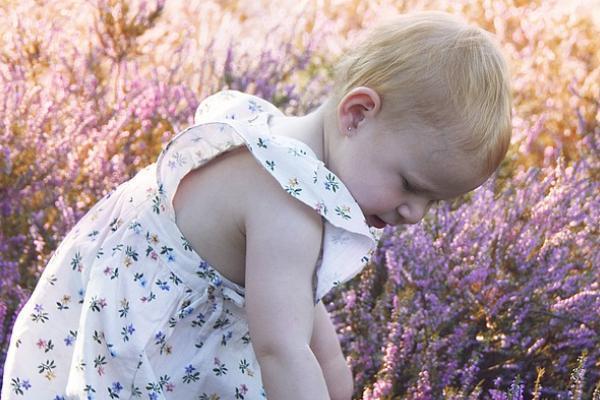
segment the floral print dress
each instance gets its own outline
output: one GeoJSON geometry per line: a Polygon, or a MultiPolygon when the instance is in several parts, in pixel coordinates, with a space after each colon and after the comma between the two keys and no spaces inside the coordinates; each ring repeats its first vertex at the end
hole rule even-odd
{"type": "Polygon", "coordinates": [[[360,209],[348,190],[304,142],[270,133],[270,116],[283,114],[272,104],[258,97],[232,90],[225,90],[208,97],[198,107],[193,125],[179,133],[166,144],[156,161],[97,202],[65,237],[52,256],[30,298],[18,315],[12,334],[4,370],[1,399],[201,399],[260,399],[266,397],[257,360],[253,351],[244,309],[244,288],[224,277],[196,253],[176,225],[172,201],[179,182],[187,173],[222,153],[244,145],[287,193],[308,205],[322,216],[325,228],[323,242],[313,281],[315,305],[331,289],[357,275],[372,255],[382,231],[367,226],[360,209]]]}

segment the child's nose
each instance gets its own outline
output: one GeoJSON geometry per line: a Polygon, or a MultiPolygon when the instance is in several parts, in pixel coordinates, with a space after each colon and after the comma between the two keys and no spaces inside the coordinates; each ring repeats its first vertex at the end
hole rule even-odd
{"type": "Polygon", "coordinates": [[[405,224],[416,224],[425,216],[432,203],[424,199],[416,199],[410,203],[404,204],[399,207],[398,211],[405,224]]]}

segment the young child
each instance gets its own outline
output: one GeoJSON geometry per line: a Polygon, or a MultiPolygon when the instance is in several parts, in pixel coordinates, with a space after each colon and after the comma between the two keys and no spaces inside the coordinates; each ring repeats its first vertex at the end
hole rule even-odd
{"type": "Polygon", "coordinates": [[[321,298],[332,288],[356,276],[368,261],[384,225],[417,224],[433,202],[458,196],[479,187],[494,172],[508,149],[511,127],[511,102],[507,67],[499,47],[488,33],[443,12],[418,12],[383,21],[344,54],[337,65],[331,97],[306,116],[288,117],[262,98],[227,89],[205,99],[198,107],[194,125],[177,134],[165,147],[156,161],[102,199],[82,218],[59,245],[14,325],[3,378],[2,399],[148,398],[153,399],[350,399],[353,391],[352,376],[321,298]]]}

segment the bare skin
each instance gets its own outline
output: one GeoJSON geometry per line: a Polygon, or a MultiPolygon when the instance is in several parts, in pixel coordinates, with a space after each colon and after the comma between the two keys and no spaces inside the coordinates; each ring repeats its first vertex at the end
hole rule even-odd
{"type": "Polygon", "coordinates": [[[262,168],[244,148],[239,148],[221,155],[203,166],[188,173],[181,181],[173,200],[178,227],[195,251],[206,261],[228,279],[241,286],[245,286],[245,267],[246,239],[241,212],[242,208],[236,205],[245,191],[244,186],[250,181],[246,175],[256,168],[262,168]],[[224,183],[223,176],[227,176],[228,180],[224,183]]]}
{"type": "MultiPolygon", "coordinates": [[[[253,293],[264,292],[273,285],[263,288],[257,288],[256,284],[247,286],[246,272],[248,264],[246,242],[247,210],[252,210],[257,222],[252,224],[256,236],[256,229],[271,230],[270,226],[261,221],[272,220],[272,211],[265,207],[257,208],[247,204],[251,199],[267,198],[287,202],[298,207],[298,201],[288,196],[243,145],[212,160],[201,168],[192,171],[183,178],[173,200],[178,227],[195,251],[224,276],[247,289],[248,320],[258,321],[250,326],[254,346],[259,346],[257,352],[268,390],[277,395],[279,387],[290,389],[282,383],[288,378],[299,384],[296,374],[288,368],[284,369],[276,366],[277,358],[287,366],[295,365],[309,381],[305,383],[312,387],[315,393],[301,392],[312,398],[322,398],[325,382],[330,399],[348,400],[352,396],[353,378],[342,352],[335,329],[323,304],[319,303],[315,308],[309,300],[310,316],[306,321],[311,328],[295,343],[304,342],[310,353],[287,353],[284,359],[270,355],[260,356],[260,327],[269,327],[270,334],[278,328],[258,319],[270,313],[256,305],[252,306],[253,293]],[[309,358],[296,359],[292,362],[289,357],[299,357],[304,354],[309,358]],[[225,185],[222,176],[228,177],[225,185]],[[257,176],[263,177],[257,183],[257,176]],[[277,382],[277,386],[272,386],[272,382],[277,382]]],[[[265,260],[273,259],[270,246],[254,247],[254,255],[262,253],[265,260]]],[[[293,218],[285,203],[276,206],[282,220],[293,218]]],[[[314,269],[316,259],[309,262],[299,264],[309,277],[314,269]]],[[[295,344],[283,343],[281,348],[295,348],[295,344]]],[[[314,254],[318,254],[319,236],[312,241],[317,245],[314,254]]],[[[295,337],[290,333],[276,337],[295,337]]],[[[260,270],[256,275],[263,276],[267,274],[260,270]]],[[[264,342],[274,343],[271,337],[264,342]]],[[[302,204],[306,212],[313,212],[302,204]]],[[[286,289],[286,293],[300,291],[286,289]]]]}

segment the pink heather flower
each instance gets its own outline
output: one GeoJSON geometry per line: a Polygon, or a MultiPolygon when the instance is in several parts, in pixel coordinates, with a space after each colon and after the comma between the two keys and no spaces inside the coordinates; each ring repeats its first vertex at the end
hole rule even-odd
{"type": "Polygon", "coordinates": [[[381,398],[385,396],[388,396],[391,392],[392,387],[392,383],[388,380],[384,379],[380,379],[375,382],[375,383],[373,387],[373,397],[376,398],[381,398]]]}

